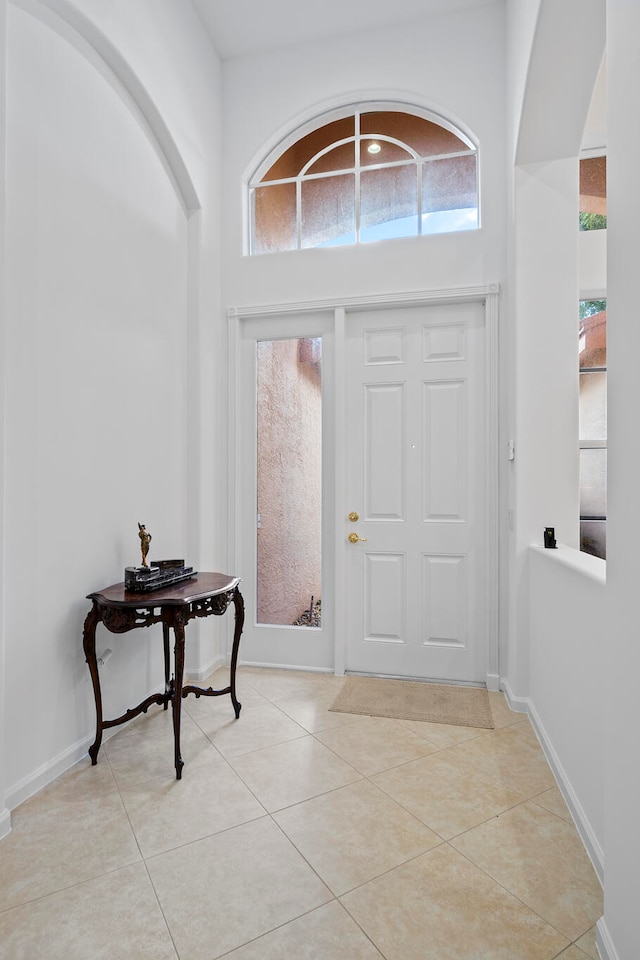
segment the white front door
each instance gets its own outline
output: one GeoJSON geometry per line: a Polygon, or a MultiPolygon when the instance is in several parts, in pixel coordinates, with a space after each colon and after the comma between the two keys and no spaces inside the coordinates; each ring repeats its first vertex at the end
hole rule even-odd
{"type": "Polygon", "coordinates": [[[484,304],[480,301],[360,310],[346,314],[346,379],[347,469],[343,548],[346,552],[346,671],[352,672],[482,683],[487,679],[486,646],[486,571],[487,546],[486,497],[487,470],[485,405],[484,304]],[[351,544],[349,534],[362,538],[351,544]]]}

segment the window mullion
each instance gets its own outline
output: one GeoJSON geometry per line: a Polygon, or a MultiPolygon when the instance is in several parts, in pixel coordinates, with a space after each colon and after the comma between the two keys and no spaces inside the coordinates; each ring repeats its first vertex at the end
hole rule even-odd
{"type": "Polygon", "coordinates": [[[355,240],[356,244],[360,244],[361,215],[360,204],[361,192],[360,169],[361,125],[360,123],[361,115],[358,109],[355,114],[355,155],[354,160],[355,164],[354,201],[355,225],[355,240]]]}

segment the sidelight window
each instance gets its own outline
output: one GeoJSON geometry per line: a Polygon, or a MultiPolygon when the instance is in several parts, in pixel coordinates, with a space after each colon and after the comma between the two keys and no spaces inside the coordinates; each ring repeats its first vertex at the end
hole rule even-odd
{"type": "Polygon", "coordinates": [[[580,535],[581,551],[606,559],[607,471],[607,377],[606,354],[606,299],[580,301],[579,338],[580,387],[579,402],[580,436],[580,535]]]}

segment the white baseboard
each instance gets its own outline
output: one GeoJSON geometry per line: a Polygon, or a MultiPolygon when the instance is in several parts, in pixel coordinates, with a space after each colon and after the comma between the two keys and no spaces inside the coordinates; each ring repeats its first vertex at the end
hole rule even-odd
{"type": "Polygon", "coordinates": [[[0,813],[0,840],[7,836],[11,832],[12,826],[10,809],[6,808],[0,813]]]}
{"type": "Polygon", "coordinates": [[[520,698],[513,696],[507,681],[503,680],[502,687],[511,709],[528,715],[556,781],[571,814],[576,827],[601,885],[604,885],[604,852],[594,832],[574,790],[536,710],[529,698],[520,698]]]}
{"type": "Polygon", "coordinates": [[[596,946],[601,960],[620,960],[619,956],[616,950],[606,925],[605,918],[603,917],[597,921],[596,928],[596,946]]]}
{"type": "Polygon", "coordinates": [[[227,658],[223,655],[216,655],[212,660],[205,664],[200,666],[197,670],[191,670],[185,671],[185,677],[189,683],[201,683],[207,678],[216,670],[227,665],[227,658]]]}
{"type": "MultiPolygon", "coordinates": [[[[0,839],[11,831],[10,812],[68,770],[85,757],[95,738],[95,732],[92,732],[28,775],[8,789],[6,799],[7,809],[4,814],[0,812],[0,839]]],[[[218,655],[196,672],[191,671],[184,673],[188,682],[200,683],[218,668],[226,664],[226,656],[218,655]]],[[[103,743],[128,724],[103,730],[103,743]]],[[[149,696],[164,691],[164,684],[150,691],[149,696]]]]}
{"type": "MultiPolygon", "coordinates": [[[[89,748],[95,740],[95,727],[91,734],[84,737],[19,781],[7,790],[6,803],[9,810],[14,809],[41,790],[87,756],[89,748]]],[[[131,721],[124,724],[104,730],[102,741],[103,745],[113,735],[128,725],[131,721]]],[[[164,682],[161,687],[155,687],[148,695],[164,692],[164,682]]],[[[0,815],[0,838],[2,821],[0,815]]]]}
{"type": "Polygon", "coordinates": [[[494,692],[498,692],[500,689],[500,678],[498,674],[487,674],[486,679],[486,686],[488,691],[494,692]]]}
{"type": "Polygon", "coordinates": [[[595,834],[560,761],[547,735],[543,725],[533,706],[529,715],[541,745],[574,821],[601,885],[604,886],[604,852],[595,834]]]}
{"type": "Polygon", "coordinates": [[[95,733],[75,743],[50,761],[44,764],[24,778],[8,790],[6,800],[9,809],[13,810],[69,769],[87,755],[88,749],[94,741],[95,733]]]}
{"type": "Polygon", "coordinates": [[[511,690],[508,681],[501,677],[500,684],[500,688],[504,693],[507,699],[510,709],[516,712],[525,713],[528,715],[530,711],[530,701],[526,698],[516,697],[511,690]]]}

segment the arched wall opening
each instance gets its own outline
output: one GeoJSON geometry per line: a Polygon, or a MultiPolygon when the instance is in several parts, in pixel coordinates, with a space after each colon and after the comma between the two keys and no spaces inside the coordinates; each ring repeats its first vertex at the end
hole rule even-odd
{"type": "MultiPolygon", "coordinates": [[[[199,257],[199,200],[191,178],[162,114],[123,55],[72,3],[26,1],[7,4],[8,58],[5,351],[5,575],[3,708],[12,730],[3,758],[7,808],[12,808],[83,755],[92,736],[94,712],[81,641],[87,591],[121,579],[123,567],[137,560],[137,521],[155,529],[156,548],[165,556],[183,555],[187,533],[189,408],[195,402],[188,370],[193,369],[190,339],[199,292],[193,288],[199,257]],[[25,716],[22,700],[27,675],[39,709],[25,716]],[[43,716],[57,719],[43,730],[43,716]],[[169,457],[166,437],[174,437],[169,457]]],[[[140,689],[155,689],[161,670],[159,645],[148,638],[133,646],[108,637],[114,653],[102,687],[117,714],[139,698],[140,689]]]]}

